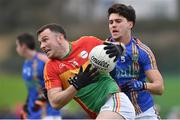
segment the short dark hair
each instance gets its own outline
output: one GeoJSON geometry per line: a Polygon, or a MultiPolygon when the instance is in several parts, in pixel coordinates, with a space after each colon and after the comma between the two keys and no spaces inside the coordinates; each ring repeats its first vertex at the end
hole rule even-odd
{"type": "Polygon", "coordinates": [[[23,33],[17,36],[17,40],[19,41],[20,45],[25,44],[29,49],[34,50],[35,48],[35,40],[34,36],[28,33],[23,33]]]}
{"type": "Polygon", "coordinates": [[[66,34],[64,29],[59,25],[55,23],[49,23],[51,24],[47,24],[43,26],[37,31],[37,35],[38,35],[46,29],[50,29],[51,31],[63,34],[65,39],[66,39],[66,34]]]}
{"type": "Polygon", "coordinates": [[[113,4],[108,10],[108,17],[111,15],[109,14],[116,13],[126,18],[128,21],[132,21],[133,23],[133,27],[135,25],[136,19],[136,14],[134,8],[131,6],[130,5],[128,6],[124,4],[119,3],[113,4]]]}

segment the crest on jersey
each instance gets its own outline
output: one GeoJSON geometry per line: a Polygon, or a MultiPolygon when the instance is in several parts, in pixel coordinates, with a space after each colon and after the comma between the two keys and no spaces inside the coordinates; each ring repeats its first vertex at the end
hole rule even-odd
{"type": "Polygon", "coordinates": [[[132,60],[135,62],[139,61],[138,60],[138,56],[139,58],[138,54],[134,54],[132,57],[132,60]]]}
{"type": "Polygon", "coordinates": [[[84,50],[84,51],[81,52],[80,55],[81,58],[86,59],[88,56],[88,52],[84,50]]]}

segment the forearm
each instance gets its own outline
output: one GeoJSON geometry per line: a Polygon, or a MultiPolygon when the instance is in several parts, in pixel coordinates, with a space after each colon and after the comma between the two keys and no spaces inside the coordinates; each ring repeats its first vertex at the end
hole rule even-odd
{"type": "Polygon", "coordinates": [[[146,89],[151,93],[155,95],[162,95],[162,94],[164,90],[164,86],[160,83],[155,83],[157,84],[151,83],[146,83],[147,87],[146,89]]]}
{"type": "Polygon", "coordinates": [[[70,87],[69,87],[65,90],[62,91],[61,89],[56,89],[56,88],[52,90],[49,90],[48,92],[48,96],[51,106],[56,109],[60,109],[61,108],[73,99],[73,98],[77,92],[77,91],[71,84],[70,87]]]}
{"type": "Polygon", "coordinates": [[[83,67],[81,66],[79,71],[77,75],[75,75],[72,79],[71,76],[68,80],[68,81],[70,85],[67,89],[63,90],[62,87],[58,87],[49,89],[47,93],[48,93],[48,98],[52,107],[56,109],[59,109],[65,105],[71,100],[74,98],[77,92],[77,90],[78,90],[94,82],[97,82],[94,79],[99,73],[97,69],[98,68],[92,68],[91,70],[91,64],[89,64],[85,69],[83,72],[83,67]]]}
{"type": "Polygon", "coordinates": [[[149,81],[147,84],[147,88],[146,89],[153,94],[158,95],[162,95],[162,94],[164,90],[164,86],[163,79],[159,71],[157,70],[148,70],[150,71],[146,71],[146,75],[149,81]]]}

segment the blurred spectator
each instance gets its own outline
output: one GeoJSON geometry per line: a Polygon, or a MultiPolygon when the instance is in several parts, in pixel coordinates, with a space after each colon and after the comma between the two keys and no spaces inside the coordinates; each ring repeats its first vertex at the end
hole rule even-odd
{"type": "Polygon", "coordinates": [[[43,94],[44,83],[44,81],[43,74],[45,62],[49,59],[46,56],[41,53],[36,51],[35,48],[35,40],[33,36],[31,34],[27,33],[24,33],[17,36],[16,43],[16,50],[19,55],[25,59],[22,70],[22,76],[23,78],[28,91],[28,95],[25,103],[22,108],[21,115],[21,119],[47,119],[61,119],[60,113],[59,111],[52,108],[49,103],[47,99],[43,94]]]}

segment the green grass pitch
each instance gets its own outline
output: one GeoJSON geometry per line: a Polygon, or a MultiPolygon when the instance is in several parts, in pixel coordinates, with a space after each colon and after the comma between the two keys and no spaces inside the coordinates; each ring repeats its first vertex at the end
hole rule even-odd
{"type": "MultiPolygon", "coordinates": [[[[22,80],[20,75],[7,75],[1,74],[0,77],[0,108],[4,107],[8,107],[12,108],[16,106],[18,103],[22,103],[25,101],[27,93],[27,91],[24,84],[24,81],[22,80]]],[[[154,96],[155,103],[160,107],[160,114],[161,118],[165,119],[167,117],[168,113],[171,109],[172,108],[178,106],[180,107],[180,97],[179,93],[180,89],[180,76],[164,76],[165,90],[162,96],[154,96]]]]}

